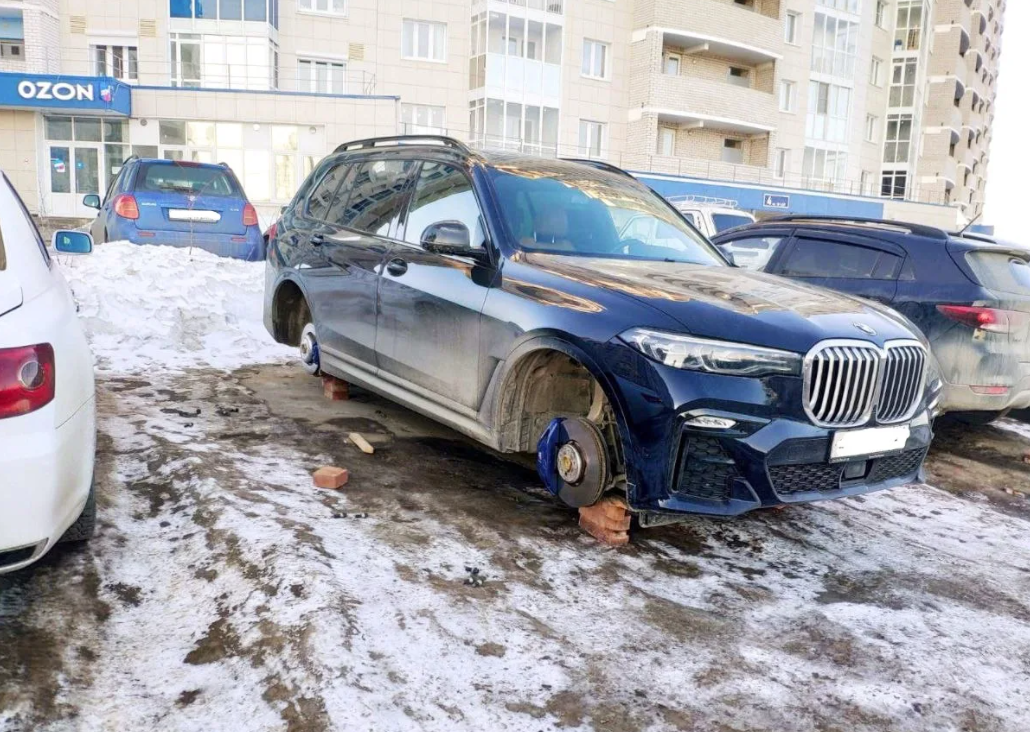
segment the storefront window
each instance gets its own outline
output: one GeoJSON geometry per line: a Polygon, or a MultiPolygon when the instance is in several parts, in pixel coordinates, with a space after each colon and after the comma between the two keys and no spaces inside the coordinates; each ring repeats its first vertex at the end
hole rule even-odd
{"type": "Polygon", "coordinates": [[[101,141],[101,121],[97,118],[76,118],[74,121],[74,138],[76,141],[97,142],[101,141]]]}
{"type": "Polygon", "coordinates": [[[46,138],[50,140],[72,140],[72,121],[70,117],[44,117],[46,138]]]}
{"type": "Polygon", "coordinates": [[[161,121],[159,124],[159,141],[161,145],[186,145],[186,123],[178,121],[161,121]]]}
{"type": "Polygon", "coordinates": [[[70,148],[61,146],[61,147],[54,146],[50,148],[51,188],[52,193],[68,193],[71,191],[70,164],[70,148]]]}
{"type": "Polygon", "coordinates": [[[214,143],[214,124],[206,122],[186,122],[187,138],[187,145],[194,147],[211,147],[214,143]]]}
{"type": "MultiPolygon", "coordinates": [[[[104,142],[115,142],[120,143],[127,142],[127,123],[123,120],[105,120],[103,124],[104,132],[104,142]]],[[[78,118],[75,123],[78,124],[78,118]]]]}

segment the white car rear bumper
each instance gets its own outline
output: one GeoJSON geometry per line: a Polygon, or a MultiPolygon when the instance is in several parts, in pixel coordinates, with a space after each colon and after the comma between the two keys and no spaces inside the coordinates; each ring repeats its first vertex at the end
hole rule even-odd
{"type": "Polygon", "coordinates": [[[95,398],[91,396],[66,422],[54,430],[49,407],[24,417],[11,418],[10,422],[18,422],[17,429],[3,429],[16,426],[0,423],[0,511],[0,574],[25,567],[45,555],[80,515],[87,499],[93,475],[96,437],[96,415],[95,398]],[[33,549],[31,556],[10,555],[6,553],[28,547],[33,549]]]}

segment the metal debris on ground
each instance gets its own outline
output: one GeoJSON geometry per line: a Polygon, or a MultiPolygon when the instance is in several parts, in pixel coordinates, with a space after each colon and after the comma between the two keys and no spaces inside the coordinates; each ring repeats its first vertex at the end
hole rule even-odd
{"type": "Polygon", "coordinates": [[[468,586],[479,587],[484,585],[486,579],[484,574],[483,575],[478,567],[470,567],[466,566],[465,569],[468,575],[463,583],[468,586]]]}
{"type": "Polygon", "coordinates": [[[185,418],[196,417],[201,414],[201,409],[198,407],[192,410],[187,410],[175,408],[165,408],[161,410],[163,412],[176,415],[185,418]]]}
{"type": "Polygon", "coordinates": [[[216,413],[220,416],[228,416],[239,412],[239,408],[234,406],[230,407],[219,405],[216,409],[216,413]]]}

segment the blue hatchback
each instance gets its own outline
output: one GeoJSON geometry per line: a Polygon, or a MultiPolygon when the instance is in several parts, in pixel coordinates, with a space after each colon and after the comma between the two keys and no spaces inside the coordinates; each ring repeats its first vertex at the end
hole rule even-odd
{"type": "Polygon", "coordinates": [[[159,159],[129,158],[105,194],[103,201],[96,195],[86,195],[82,203],[100,212],[90,228],[96,242],[127,241],[137,244],[158,244],[182,247],[197,247],[219,255],[253,261],[263,260],[265,253],[265,246],[256,211],[248,201],[234,173],[224,164],[207,164],[159,159]]]}

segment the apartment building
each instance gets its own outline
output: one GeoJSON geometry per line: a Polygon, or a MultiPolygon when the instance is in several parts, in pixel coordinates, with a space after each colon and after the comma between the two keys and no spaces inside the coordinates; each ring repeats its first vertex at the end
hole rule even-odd
{"type": "Polygon", "coordinates": [[[645,175],[657,188],[718,192],[756,209],[883,215],[899,210],[894,202],[917,202],[909,216],[956,224],[982,210],[1005,0],[143,0],[102,4],[96,0],[0,0],[0,163],[40,215],[87,216],[81,196],[104,191],[128,154],[230,163],[255,203],[269,211],[285,203],[317,160],[345,140],[396,133],[448,133],[482,147],[605,159],[645,175]]]}

